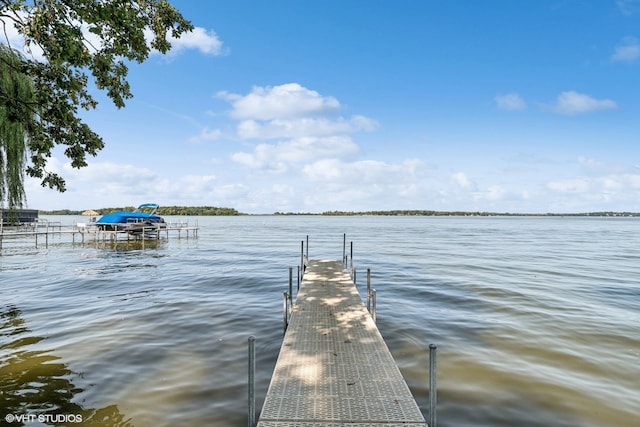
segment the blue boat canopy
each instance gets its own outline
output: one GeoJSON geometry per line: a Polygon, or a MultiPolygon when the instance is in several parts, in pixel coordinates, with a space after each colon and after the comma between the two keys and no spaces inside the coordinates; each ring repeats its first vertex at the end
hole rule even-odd
{"type": "Polygon", "coordinates": [[[134,211],[119,211],[103,215],[96,223],[101,228],[107,230],[111,229],[115,230],[124,229],[124,228],[134,224],[160,224],[164,225],[164,219],[156,214],[157,210],[159,209],[159,205],[154,203],[146,203],[138,206],[138,208],[134,211]]]}

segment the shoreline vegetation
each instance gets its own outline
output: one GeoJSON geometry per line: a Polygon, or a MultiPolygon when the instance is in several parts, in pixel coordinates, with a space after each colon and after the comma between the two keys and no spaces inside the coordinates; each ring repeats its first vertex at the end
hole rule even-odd
{"type": "MultiPolygon", "coordinates": [[[[508,216],[521,217],[532,216],[573,217],[577,216],[584,217],[640,217],[640,212],[615,212],[611,211],[576,213],[521,213],[499,212],[461,211],[410,210],[351,211],[326,211],[321,213],[301,212],[276,212],[272,214],[251,214],[243,213],[233,208],[206,206],[169,206],[160,208],[156,214],[160,215],[183,216],[238,216],[242,215],[307,216],[508,216]]],[[[61,210],[39,210],[39,214],[46,215],[81,215],[84,211],[63,209],[61,210]]],[[[107,208],[97,209],[98,216],[117,211],[134,211],[133,206],[118,208],[107,208]]]]}
{"type": "Polygon", "coordinates": [[[387,211],[363,211],[359,212],[341,211],[329,211],[321,213],[293,213],[289,212],[285,213],[279,212],[274,213],[273,215],[306,215],[329,216],[512,216],[525,217],[556,216],[560,217],[567,216],[609,217],[640,217],[640,212],[597,212],[575,213],[521,213],[499,212],[461,211],[444,211],[422,210],[389,210],[387,211]]]}
{"type": "MultiPolygon", "coordinates": [[[[231,216],[246,215],[232,208],[208,206],[160,206],[156,214],[158,215],[173,216],[231,216]]],[[[81,215],[87,211],[77,210],[62,209],[60,210],[39,210],[39,214],[46,215],[81,215]]],[[[104,215],[118,211],[134,211],[136,208],[132,206],[124,206],[126,207],[104,208],[96,209],[97,215],[92,216],[104,215]]]]}

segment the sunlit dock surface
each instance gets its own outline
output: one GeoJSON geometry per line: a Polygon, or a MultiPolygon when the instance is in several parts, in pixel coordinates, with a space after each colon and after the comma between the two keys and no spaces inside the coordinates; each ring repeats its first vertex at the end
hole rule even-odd
{"type": "Polygon", "coordinates": [[[258,423],[258,427],[310,427],[329,426],[333,427],[396,426],[428,426],[422,414],[371,316],[362,302],[350,275],[339,261],[311,260],[308,264],[290,319],[258,423]]]}

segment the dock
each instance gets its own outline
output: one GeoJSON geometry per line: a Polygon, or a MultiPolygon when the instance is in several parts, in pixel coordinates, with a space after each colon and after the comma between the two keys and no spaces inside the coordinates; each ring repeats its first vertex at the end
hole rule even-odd
{"type": "Polygon", "coordinates": [[[350,274],[340,261],[309,260],[289,319],[279,355],[258,422],[257,427],[351,427],[380,426],[427,427],[426,422],[371,315],[363,303],[350,274]]]}
{"type": "Polygon", "coordinates": [[[24,239],[33,238],[36,247],[43,243],[46,248],[51,238],[69,236],[73,244],[78,242],[84,243],[89,241],[99,243],[139,242],[144,246],[145,240],[158,240],[162,238],[167,238],[171,235],[175,235],[179,238],[184,237],[189,238],[190,233],[195,239],[199,229],[197,223],[193,226],[184,221],[166,223],[163,228],[153,225],[144,229],[137,235],[133,235],[124,230],[104,230],[97,227],[95,223],[78,223],[68,226],[57,222],[37,221],[19,226],[0,226],[0,249],[4,248],[3,243],[14,242],[24,239]]]}

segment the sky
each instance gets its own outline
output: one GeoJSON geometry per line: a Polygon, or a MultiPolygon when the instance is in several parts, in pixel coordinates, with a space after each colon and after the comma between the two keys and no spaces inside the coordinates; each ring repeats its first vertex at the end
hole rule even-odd
{"type": "Polygon", "coordinates": [[[526,213],[616,211],[640,212],[640,0],[486,0],[378,0],[322,1],[176,0],[171,2],[196,26],[194,32],[176,41],[169,55],[152,54],[146,62],[129,64],[129,79],[134,97],[118,111],[106,96],[95,91],[99,108],[80,115],[104,139],[105,148],[81,170],[73,169],[58,149],[47,167],[67,179],[65,194],[42,188],[37,180],[27,179],[27,206],[36,209],[95,209],[153,202],[163,205],[232,207],[246,213],[353,211],[408,209],[526,213]]]}

